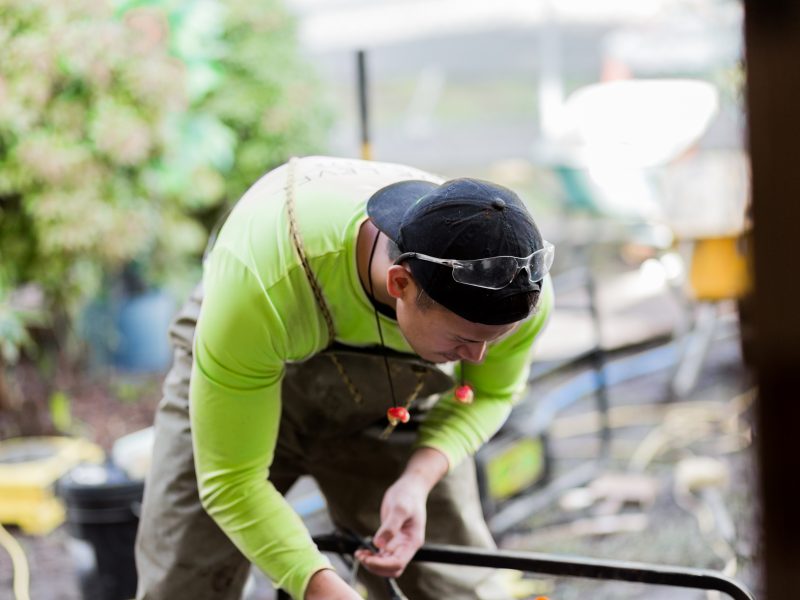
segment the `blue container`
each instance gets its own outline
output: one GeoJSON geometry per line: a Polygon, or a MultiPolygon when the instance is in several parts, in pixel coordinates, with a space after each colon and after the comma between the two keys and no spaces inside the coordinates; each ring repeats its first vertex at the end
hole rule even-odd
{"type": "Polygon", "coordinates": [[[114,319],[118,336],[112,354],[113,364],[120,369],[133,372],[154,372],[165,371],[170,365],[172,353],[168,337],[168,328],[176,310],[176,303],[166,291],[155,289],[122,299],[114,319]]]}

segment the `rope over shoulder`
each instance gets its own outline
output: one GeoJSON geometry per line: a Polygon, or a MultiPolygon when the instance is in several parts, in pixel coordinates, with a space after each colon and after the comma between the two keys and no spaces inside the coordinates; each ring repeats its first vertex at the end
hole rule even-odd
{"type": "MultiPolygon", "coordinates": [[[[293,156],[289,161],[287,167],[287,176],[285,190],[287,214],[290,234],[302,266],[326,325],[328,333],[328,348],[335,342],[335,328],[332,315],[321,289],[320,285],[311,267],[305,252],[298,226],[295,211],[295,177],[297,158],[293,156]]],[[[363,402],[363,397],[350,378],[336,355],[332,353],[329,356],[357,404],[363,402]]]]}

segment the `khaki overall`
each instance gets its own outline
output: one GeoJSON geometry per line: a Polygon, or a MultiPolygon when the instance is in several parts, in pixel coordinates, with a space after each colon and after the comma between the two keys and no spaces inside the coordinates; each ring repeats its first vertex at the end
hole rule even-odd
{"type": "MultiPolygon", "coordinates": [[[[401,475],[416,438],[414,423],[399,426],[386,440],[381,438],[391,400],[383,356],[365,351],[334,346],[302,363],[287,364],[283,383],[280,431],[269,478],[280,493],[285,494],[301,475],[312,475],[325,498],[333,524],[369,536],[380,527],[379,513],[383,492],[401,475]]],[[[170,335],[174,348],[174,363],[165,380],[163,397],[155,419],[156,438],[151,471],[147,479],[136,550],[139,587],[136,598],[150,600],[238,600],[250,569],[248,561],[203,509],[199,500],[193,457],[189,415],[189,384],[192,366],[192,342],[202,300],[202,290],[199,286],[171,324],[170,335]]],[[[495,545],[483,518],[472,459],[467,459],[449,473],[429,494],[426,538],[428,542],[491,548],[495,545]]],[[[506,600],[501,577],[486,569],[419,563],[412,563],[397,581],[410,600],[506,600]]],[[[417,397],[410,411],[419,420],[438,393],[451,389],[454,381],[439,369],[414,356],[390,354],[389,363],[398,403],[417,397]]],[[[369,590],[371,600],[387,598],[385,582],[359,568],[359,577],[369,590]]],[[[302,258],[302,247],[299,238],[295,243],[302,258]]],[[[317,298],[325,314],[324,299],[317,298]]]]}

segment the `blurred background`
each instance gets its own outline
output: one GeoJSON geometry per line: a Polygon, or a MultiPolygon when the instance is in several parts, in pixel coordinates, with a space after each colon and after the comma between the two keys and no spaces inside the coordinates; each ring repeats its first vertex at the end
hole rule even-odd
{"type": "MultiPolygon", "coordinates": [[[[129,558],[153,415],[171,356],[165,333],[171,316],[200,277],[201,255],[216,224],[257,177],[294,155],[323,154],[405,163],[449,177],[470,176],[493,180],[520,192],[557,255],[553,270],[558,307],[538,347],[528,392],[505,429],[477,457],[485,512],[501,547],[713,569],[760,591],[755,460],[751,435],[754,380],[745,365],[753,351],[750,288],[750,167],[745,145],[744,9],[740,0],[558,0],[471,2],[448,0],[268,0],[8,0],[0,4],[0,519],[12,535],[0,557],[0,597],[21,598],[18,581],[27,581],[32,599],[124,598],[132,582],[129,558]]],[[[525,575],[512,580],[518,598],[703,598],[703,591],[525,575]]],[[[291,496],[296,508],[318,532],[328,530],[314,486],[305,481],[291,496]]],[[[246,593],[252,598],[272,598],[271,585],[255,573],[246,593]]]]}

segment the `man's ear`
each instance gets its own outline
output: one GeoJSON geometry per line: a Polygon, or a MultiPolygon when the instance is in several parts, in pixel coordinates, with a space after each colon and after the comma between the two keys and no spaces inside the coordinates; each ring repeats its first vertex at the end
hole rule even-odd
{"type": "Polygon", "coordinates": [[[404,265],[392,265],[387,272],[387,284],[386,282],[387,291],[392,298],[399,299],[408,298],[410,294],[416,294],[416,284],[409,270],[404,265]]]}

